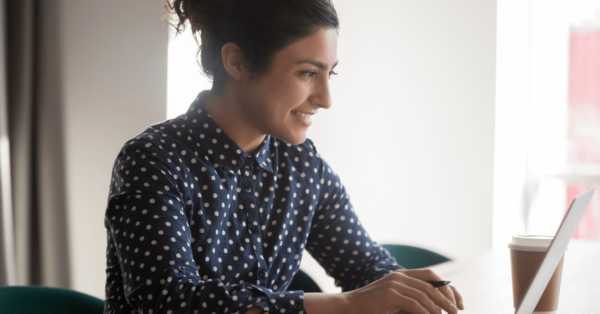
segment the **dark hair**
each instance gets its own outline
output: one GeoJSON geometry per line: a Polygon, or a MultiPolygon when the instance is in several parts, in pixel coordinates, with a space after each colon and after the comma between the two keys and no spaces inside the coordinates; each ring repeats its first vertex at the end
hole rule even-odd
{"type": "Polygon", "coordinates": [[[176,29],[176,34],[183,32],[186,26],[190,26],[195,39],[199,46],[197,53],[200,57],[201,67],[206,76],[213,79],[213,88],[219,93],[227,79],[227,74],[223,65],[221,51],[224,44],[232,42],[238,45],[242,52],[242,59],[245,66],[250,72],[251,79],[257,79],[270,70],[275,54],[291,44],[322,29],[334,28],[338,33],[339,29],[339,23],[336,11],[331,0],[165,0],[164,7],[166,11],[165,20],[176,29]],[[173,13],[178,17],[176,23],[172,23],[173,13]],[[202,40],[197,40],[199,32],[202,40]]]}

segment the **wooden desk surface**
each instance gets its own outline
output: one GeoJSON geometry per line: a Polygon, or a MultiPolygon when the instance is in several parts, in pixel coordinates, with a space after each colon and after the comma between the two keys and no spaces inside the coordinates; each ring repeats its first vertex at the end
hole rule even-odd
{"type": "MultiPolygon", "coordinates": [[[[471,259],[457,262],[450,261],[429,267],[444,280],[450,280],[462,295],[464,300],[465,310],[458,313],[470,314],[514,314],[515,310],[513,305],[510,255],[509,248],[499,250],[493,250],[471,259]]],[[[600,314],[600,241],[571,240],[565,255],[559,302],[558,314],[600,314]]]]}

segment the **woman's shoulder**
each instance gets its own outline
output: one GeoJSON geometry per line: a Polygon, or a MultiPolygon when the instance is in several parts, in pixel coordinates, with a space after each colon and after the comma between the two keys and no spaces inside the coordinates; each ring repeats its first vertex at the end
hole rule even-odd
{"type": "Polygon", "coordinates": [[[115,163],[120,159],[126,158],[128,160],[138,158],[145,158],[145,156],[149,154],[159,160],[164,160],[165,162],[169,160],[168,154],[164,151],[164,147],[172,146],[172,138],[159,128],[162,123],[149,126],[145,130],[125,141],[122,145],[116,158],[115,163]]]}

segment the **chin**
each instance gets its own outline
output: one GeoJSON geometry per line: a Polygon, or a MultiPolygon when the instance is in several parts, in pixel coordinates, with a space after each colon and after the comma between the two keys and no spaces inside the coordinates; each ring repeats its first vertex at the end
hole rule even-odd
{"type": "Polygon", "coordinates": [[[285,140],[289,143],[293,145],[296,145],[304,143],[306,139],[306,137],[301,138],[294,137],[296,138],[290,139],[283,139],[285,140]]]}
{"type": "Polygon", "coordinates": [[[285,136],[279,137],[275,136],[276,138],[280,138],[293,145],[296,145],[304,143],[306,139],[306,134],[304,133],[300,134],[298,134],[290,136],[285,136]]]}

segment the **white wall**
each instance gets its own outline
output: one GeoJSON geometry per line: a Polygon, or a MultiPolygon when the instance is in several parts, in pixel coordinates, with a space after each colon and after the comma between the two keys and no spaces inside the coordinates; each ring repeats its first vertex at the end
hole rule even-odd
{"type": "Polygon", "coordinates": [[[167,25],[162,20],[162,0],[95,1],[59,0],[61,46],[62,80],[65,118],[67,182],[68,186],[69,240],[72,270],[72,289],[104,299],[106,256],[106,233],[103,220],[109,189],[112,165],[123,143],[143,130],[149,125],[166,119],[167,39],[167,25]]]}
{"type": "MultiPolygon", "coordinates": [[[[338,45],[338,75],[331,78],[333,105],[329,110],[321,110],[315,117],[308,136],[313,139],[320,153],[339,175],[349,194],[358,216],[371,237],[379,243],[400,243],[424,247],[456,259],[463,259],[492,248],[492,215],[493,199],[496,25],[496,1],[468,0],[447,1],[443,0],[416,1],[374,0],[368,2],[354,0],[336,0],[335,4],[341,23],[338,45]]],[[[308,254],[303,257],[301,267],[311,274],[318,275],[318,283],[327,291],[338,291],[308,254]]]]}
{"type": "Polygon", "coordinates": [[[522,234],[525,229],[525,217],[524,212],[529,195],[526,189],[528,126],[529,85],[530,17],[530,1],[516,0],[498,1],[497,17],[496,84],[495,151],[493,235],[493,247],[498,248],[505,248],[512,235],[522,234]]]}

